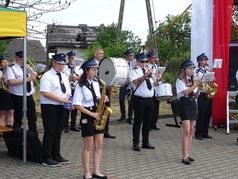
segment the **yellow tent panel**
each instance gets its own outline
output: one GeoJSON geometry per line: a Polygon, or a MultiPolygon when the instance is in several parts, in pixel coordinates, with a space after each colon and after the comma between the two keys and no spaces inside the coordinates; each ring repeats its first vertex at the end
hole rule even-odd
{"type": "Polygon", "coordinates": [[[24,11],[18,11],[5,8],[0,8],[0,23],[1,21],[0,30],[0,38],[13,37],[26,37],[27,33],[26,24],[27,13],[24,11]]]}

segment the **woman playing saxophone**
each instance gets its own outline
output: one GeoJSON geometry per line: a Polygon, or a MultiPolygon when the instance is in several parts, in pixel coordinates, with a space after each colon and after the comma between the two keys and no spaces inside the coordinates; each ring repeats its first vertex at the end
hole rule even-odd
{"type": "Polygon", "coordinates": [[[0,78],[1,82],[0,89],[0,126],[7,127],[8,127],[12,128],[14,119],[13,118],[13,105],[10,93],[8,91],[8,87],[6,81],[6,76],[5,76],[7,65],[7,59],[5,56],[1,55],[0,58],[0,74],[1,72],[0,78]]]}
{"type": "MultiPolygon", "coordinates": [[[[102,151],[103,140],[104,130],[98,130],[95,128],[94,121],[100,121],[102,118],[101,112],[97,111],[98,100],[102,97],[101,96],[99,82],[94,80],[97,72],[97,67],[98,69],[97,63],[93,60],[89,60],[84,63],[81,67],[83,71],[83,73],[80,79],[78,84],[76,85],[74,94],[73,99],[73,104],[75,108],[81,112],[81,117],[80,121],[83,140],[82,158],[84,178],[88,179],[95,178],[107,179],[107,176],[103,175],[100,171],[100,163],[102,151]],[[90,163],[89,165],[90,158],[90,152],[93,146],[93,175],[91,175],[90,170],[90,163]]],[[[109,99],[105,97],[104,102],[109,99]]]]}

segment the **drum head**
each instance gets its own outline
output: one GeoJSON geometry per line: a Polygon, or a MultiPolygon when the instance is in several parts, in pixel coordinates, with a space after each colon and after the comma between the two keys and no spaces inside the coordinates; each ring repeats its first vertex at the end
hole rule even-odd
{"type": "Polygon", "coordinates": [[[120,86],[126,83],[128,76],[128,65],[125,60],[126,59],[118,58],[105,58],[100,62],[99,69],[99,78],[100,78],[105,82],[107,86],[111,86],[115,85],[116,86],[120,86]]]}

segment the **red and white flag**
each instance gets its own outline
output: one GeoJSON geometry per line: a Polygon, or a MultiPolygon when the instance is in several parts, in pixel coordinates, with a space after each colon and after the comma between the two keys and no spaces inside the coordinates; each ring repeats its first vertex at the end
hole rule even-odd
{"type": "Polygon", "coordinates": [[[197,64],[196,57],[202,53],[204,53],[208,56],[209,60],[208,62],[210,66],[212,66],[214,59],[222,59],[222,68],[218,69],[212,69],[215,73],[215,81],[218,85],[218,91],[213,100],[212,123],[215,126],[226,123],[226,106],[228,83],[229,52],[230,39],[231,23],[233,3],[233,0],[192,0],[192,20],[191,43],[191,57],[195,64],[197,64]]]}

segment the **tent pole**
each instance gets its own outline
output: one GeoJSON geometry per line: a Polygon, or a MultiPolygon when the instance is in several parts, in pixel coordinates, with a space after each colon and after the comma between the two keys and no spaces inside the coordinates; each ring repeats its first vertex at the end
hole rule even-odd
{"type": "Polygon", "coordinates": [[[26,66],[27,50],[27,43],[26,38],[27,37],[23,38],[24,55],[23,70],[24,74],[23,72],[23,121],[22,119],[23,123],[23,161],[25,164],[27,159],[26,152],[26,147],[27,143],[26,136],[27,118],[27,104],[26,87],[26,66]]]}

